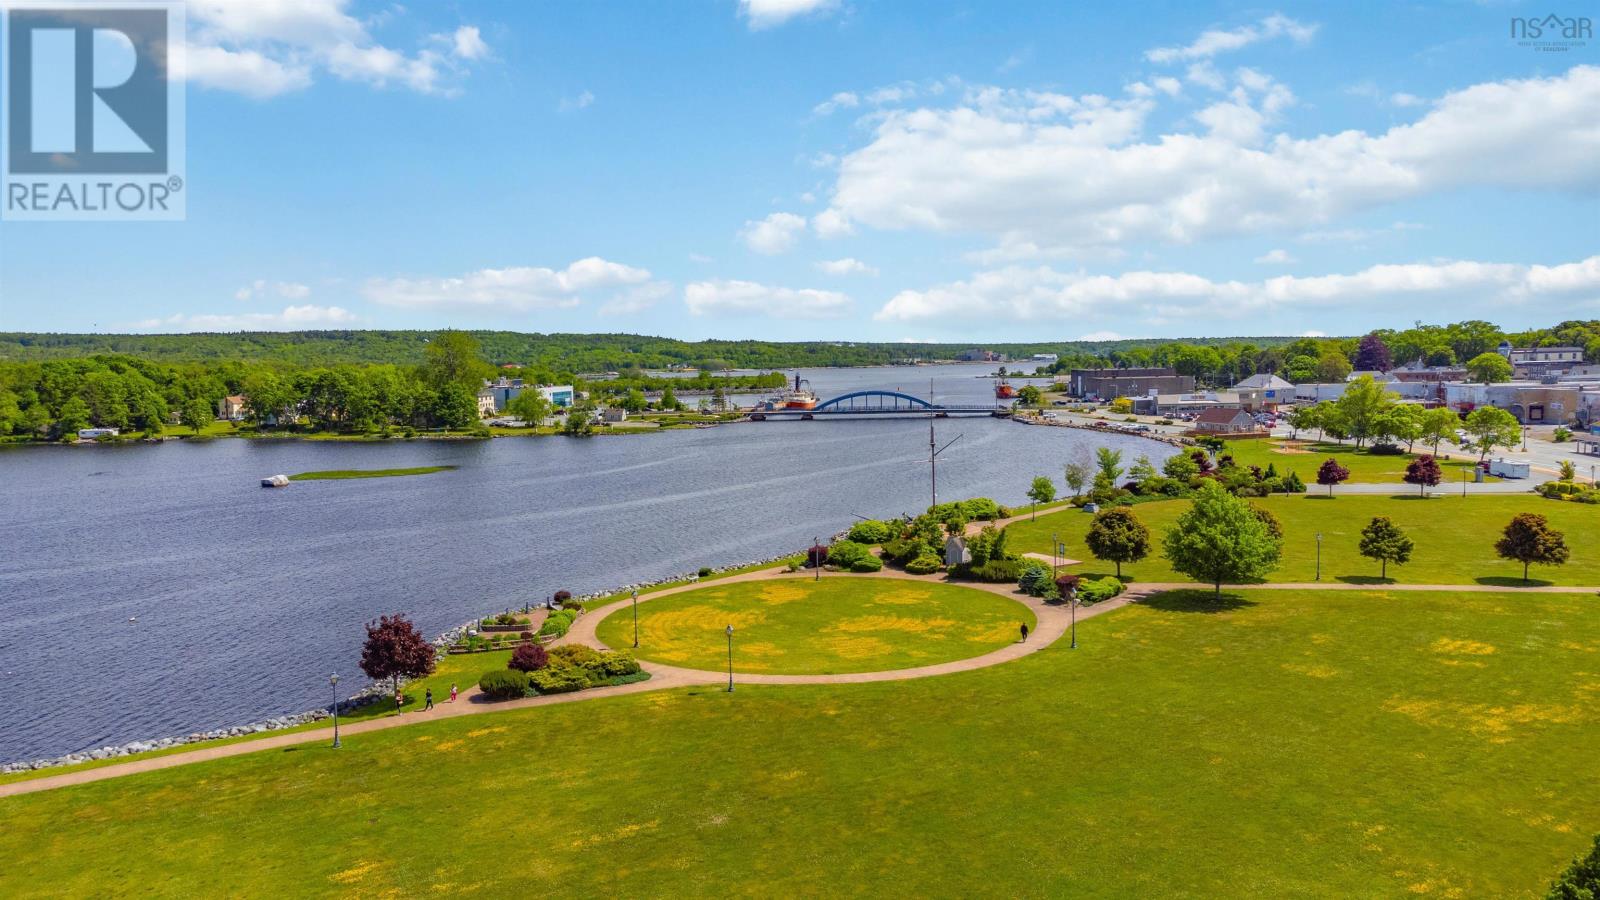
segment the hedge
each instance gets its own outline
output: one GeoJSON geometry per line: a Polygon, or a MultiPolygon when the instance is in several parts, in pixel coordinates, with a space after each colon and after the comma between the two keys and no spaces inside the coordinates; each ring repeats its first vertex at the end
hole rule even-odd
{"type": "Polygon", "coordinates": [[[1021,575],[1021,561],[1011,559],[992,559],[980,566],[965,564],[954,567],[951,573],[957,577],[992,583],[1016,583],[1021,575]]]}
{"type": "Polygon", "coordinates": [[[853,561],[848,565],[848,569],[852,572],[861,573],[868,573],[880,571],[884,565],[879,558],[869,555],[853,561]]]}
{"type": "Polygon", "coordinates": [[[542,637],[551,636],[558,637],[563,636],[567,633],[577,616],[577,611],[570,608],[551,612],[542,625],[538,633],[542,637]]]}
{"type": "Polygon", "coordinates": [[[940,558],[931,554],[924,554],[918,556],[905,564],[905,571],[910,574],[921,575],[931,574],[938,571],[943,566],[940,558]]]}

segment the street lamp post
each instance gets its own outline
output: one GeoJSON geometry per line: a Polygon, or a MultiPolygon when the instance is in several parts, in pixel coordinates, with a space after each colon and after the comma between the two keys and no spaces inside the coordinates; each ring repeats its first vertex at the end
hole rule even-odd
{"type": "Polygon", "coordinates": [[[1077,588],[1075,585],[1069,589],[1070,632],[1071,637],[1069,649],[1077,649],[1075,626],[1077,599],[1076,600],[1077,588]]]}
{"type": "MultiPolygon", "coordinates": [[[[813,560],[814,576],[814,581],[819,582],[824,559],[820,556],[813,560]]],[[[820,537],[814,536],[813,543],[813,547],[820,547],[820,537]]],[[[731,626],[729,626],[730,641],[731,643],[731,626]]],[[[730,682],[730,690],[732,689],[730,682]]]]}
{"type": "Polygon", "coordinates": [[[1462,470],[1462,495],[1464,499],[1467,495],[1467,470],[1462,470]]]}
{"type": "Polygon", "coordinates": [[[633,648],[637,649],[639,647],[637,606],[638,594],[638,590],[633,590],[631,594],[633,615],[633,648]]]}
{"type": "Polygon", "coordinates": [[[1316,575],[1315,580],[1320,582],[1320,553],[1323,534],[1320,531],[1315,534],[1316,544],[1316,575]]]}
{"type": "Polygon", "coordinates": [[[730,624],[726,628],[727,641],[728,647],[728,683],[727,692],[734,692],[733,668],[732,641],[734,631],[734,627],[730,624]]]}
{"type": "Polygon", "coordinates": [[[333,720],[333,740],[332,747],[337,749],[342,746],[340,740],[338,722],[338,708],[337,685],[340,677],[336,674],[332,674],[329,679],[333,695],[333,702],[331,707],[333,720]]]}
{"type": "Polygon", "coordinates": [[[1527,451],[1527,439],[1530,426],[1525,424],[1524,423],[1522,430],[1523,433],[1522,448],[1523,453],[1527,451]]]}
{"type": "Polygon", "coordinates": [[[1059,557],[1058,551],[1060,546],[1058,534],[1054,533],[1052,535],[1052,580],[1055,576],[1058,563],[1057,561],[1059,557]]]}

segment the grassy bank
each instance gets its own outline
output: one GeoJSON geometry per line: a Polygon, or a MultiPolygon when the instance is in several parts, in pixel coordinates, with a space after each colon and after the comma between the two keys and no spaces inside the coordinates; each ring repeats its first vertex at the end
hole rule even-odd
{"type": "Polygon", "coordinates": [[[429,474],[457,469],[455,465],[441,465],[405,468],[355,470],[333,470],[306,472],[289,476],[291,481],[332,480],[409,476],[429,474]]]}
{"type": "Polygon", "coordinates": [[[0,855],[28,862],[0,872],[0,891],[15,897],[105,894],[136,883],[173,895],[227,893],[669,895],[983,894],[1105,896],[1534,896],[1600,826],[1600,774],[1591,757],[1600,735],[1600,609],[1588,596],[1259,592],[1213,605],[1206,596],[1171,595],[1079,623],[1080,649],[1053,648],[1000,667],[940,678],[860,685],[662,691],[423,724],[350,738],[339,752],[320,745],[251,755],[8,799],[0,804],[0,855]],[[515,814],[505,780],[557,766],[560,776],[539,778],[538,815],[515,814]],[[516,864],[450,849],[482,846],[485,834],[513,850],[516,864]]]}
{"type": "MultiPolygon", "coordinates": [[[[1402,582],[1432,584],[1484,584],[1521,585],[1522,565],[1496,558],[1493,547],[1506,524],[1520,511],[1544,514],[1554,528],[1564,532],[1572,557],[1561,567],[1534,566],[1529,574],[1535,583],[1566,585],[1600,585],[1600,544],[1588,537],[1600,531],[1600,508],[1546,500],[1535,495],[1497,495],[1449,496],[1421,499],[1411,494],[1334,496],[1333,500],[1315,492],[1305,495],[1278,495],[1253,501],[1276,514],[1284,527],[1284,543],[1280,566],[1266,578],[1272,582],[1309,582],[1317,576],[1317,533],[1322,534],[1321,567],[1323,581],[1377,581],[1379,564],[1359,555],[1360,532],[1374,516],[1388,516],[1411,537],[1416,546],[1410,564],[1388,567],[1389,578],[1402,582]]],[[[1074,573],[1112,574],[1114,566],[1094,560],[1084,540],[1093,516],[1076,509],[1010,525],[1008,532],[1012,551],[1050,554],[1052,534],[1066,545],[1066,557],[1083,561],[1074,573]]],[[[1161,535],[1189,505],[1188,499],[1137,504],[1132,511],[1152,530],[1152,552],[1145,561],[1123,565],[1123,576],[1146,582],[1190,581],[1161,558],[1161,535]]]]}

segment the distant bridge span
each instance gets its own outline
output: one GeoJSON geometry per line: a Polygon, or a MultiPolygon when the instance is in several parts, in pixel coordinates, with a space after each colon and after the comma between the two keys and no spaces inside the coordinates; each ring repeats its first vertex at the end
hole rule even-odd
{"type": "Polygon", "coordinates": [[[1011,408],[1003,406],[958,405],[939,405],[899,391],[863,390],[843,394],[824,401],[811,409],[757,409],[750,411],[749,418],[754,421],[773,419],[811,419],[821,416],[830,418],[848,416],[902,416],[909,415],[942,417],[966,415],[1010,416],[1011,408]]]}

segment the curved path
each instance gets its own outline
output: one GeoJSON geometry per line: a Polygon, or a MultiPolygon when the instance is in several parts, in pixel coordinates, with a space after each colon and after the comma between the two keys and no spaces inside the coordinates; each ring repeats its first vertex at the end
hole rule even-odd
{"type": "MultiPolygon", "coordinates": [[[[474,685],[454,703],[439,703],[429,712],[418,711],[340,725],[341,738],[439,719],[580,701],[602,697],[684,687],[726,684],[727,673],[683,668],[640,662],[652,678],[634,684],[490,703],[474,685]]],[[[1026,643],[1019,642],[977,657],[910,669],[833,675],[775,675],[735,674],[737,684],[839,684],[900,680],[966,671],[996,665],[1043,649],[1065,634],[1071,619],[1070,611],[1015,592],[1014,585],[955,583],[1005,596],[1032,607],[1039,624],[1026,643]]],[[[152,757],[0,785],[0,798],[233,756],[330,740],[330,728],[323,727],[152,757]]],[[[557,644],[581,643],[604,648],[595,636],[595,627],[605,616],[632,603],[624,599],[584,614],[557,644]]],[[[782,567],[720,578],[713,584],[813,577],[811,573],[787,573],[782,567]]],[[[1149,592],[1131,589],[1113,600],[1077,610],[1080,619],[1096,616],[1146,596],[1149,592]]],[[[871,574],[826,573],[823,578],[892,578],[917,581],[943,581],[939,575],[919,576],[887,571],[871,574]]],[[[707,586],[696,582],[640,596],[639,603],[707,586]]]]}
{"type": "MultiPolygon", "coordinates": [[[[1026,643],[1018,642],[980,656],[909,669],[830,675],[781,675],[735,674],[736,684],[841,684],[890,681],[934,676],[995,666],[1047,648],[1064,635],[1071,621],[1071,610],[1016,593],[1010,584],[953,583],[1011,598],[1034,609],[1038,624],[1026,643]]],[[[641,666],[653,676],[649,680],[626,685],[500,702],[488,702],[474,685],[455,703],[438,703],[433,710],[359,721],[340,726],[341,738],[428,721],[682,687],[726,684],[726,672],[688,669],[641,661],[641,666]]],[[[330,728],[323,727],[45,776],[0,785],[0,798],[222,758],[329,740],[330,728]]],[[[1367,590],[1538,593],[1597,593],[1600,586],[1546,586],[1506,587],[1494,585],[1355,584],[1339,582],[1224,585],[1228,590],[1367,590]]],[[[1133,583],[1122,595],[1091,607],[1079,607],[1076,618],[1087,619],[1161,593],[1178,590],[1212,590],[1212,585],[1195,583],[1133,583]]],[[[558,644],[579,643],[602,648],[594,629],[602,618],[631,604],[623,599],[582,615],[558,644]]],[[[713,584],[815,577],[811,572],[792,573],[776,568],[717,579],[713,584]]],[[[940,575],[917,576],[889,570],[871,574],[826,573],[822,578],[883,578],[937,582],[945,581],[940,575]]],[[[706,586],[697,583],[656,591],[639,598],[640,603],[706,586]]]]}

